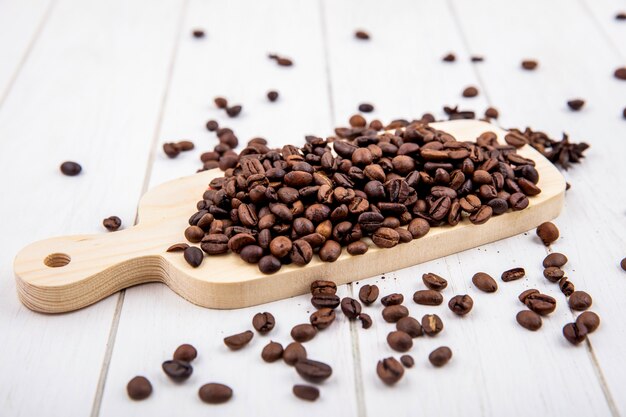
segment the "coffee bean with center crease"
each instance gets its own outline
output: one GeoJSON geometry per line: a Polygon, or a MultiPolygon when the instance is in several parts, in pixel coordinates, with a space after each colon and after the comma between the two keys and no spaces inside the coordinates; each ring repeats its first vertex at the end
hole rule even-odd
{"type": "Polygon", "coordinates": [[[436,274],[432,273],[426,273],[422,275],[422,279],[424,283],[428,288],[432,290],[441,291],[446,288],[448,284],[447,280],[436,274]]]}
{"type": "Polygon", "coordinates": [[[539,293],[533,293],[526,296],[524,302],[529,309],[543,316],[552,313],[556,308],[556,300],[552,297],[548,295],[539,293]]]}
{"type": "Polygon", "coordinates": [[[385,248],[391,248],[395,246],[399,243],[399,234],[393,229],[386,227],[381,227],[377,230],[376,230],[372,236],[372,240],[378,247],[385,248]]]}
{"type": "Polygon", "coordinates": [[[449,301],[448,305],[451,311],[459,316],[463,316],[467,314],[472,310],[473,306],[473,300],[470,296],[466,294],[467,295],[459,295],[452,297],[449,301]]]}
{"type": "Polygon", "coordinates": [[[404,373],[404,368],[401,363],[394,358],[390,357],[382,360],[377,363],[376,372],[379,377],[384,383],[388,385],[392,385],[398,382],[402,377],[404,373]]]}
{"type": "Polygon", "coordinates": [[[406,333],[413,338],[423,336],[423,330],[421,325],[418,320],[412,317],[408,316],[400,319],[396,324],[396,329],[406,333]]]}
{"type": "Polygon", "coordinates": [[[178,360],[169,360],[162,363],[162,368],[166,375],[171,379],[176,382],[181,382],[187,379],[192,375],[193,369],[189,362],[178,360]]]}
{"type": "Polygon", "coordinates": [[[398,322],[401,318],[406,317],[409,315],[408,309],[402,305],[390,305],[392,306],[385,307],[382,312],[383,319],[387,322],[394,323],[398,322]]]}
{"type": "Polygon", "coordinates": [[[583,326],[587,329],[588,333],[592,333],[598,328],[600,324],[600,320],[599,316],[595,313],[590,311],[585,311],[579,315],[576,319],[576,325],[579,327],[583,326]]]}
{"type": "Polygon", "coordinates": [[[289,365],[293,365],[299,361],[307,358],[307,352],[305,348],[301,343],[297,342],[293,342],[286,346],[283,352],[283,359],[285,363],[289,365]]]}
{"type": "Polygon", "coordinates": [[[304,400],[309,401],[314,401],[318,399],[320,394],[319,390],[317,387],[306,385],[294,385],[292,389],[293,394],[297,397],[304,400]]]}
{"type": "Polygon", "coordinates": [[[405,352],[409,350],[413,345],[412,339],[410,335],[402,331],[397,330],[389,333],[387,337],[387,341],[390,347],[395,350],[399,352],[405,352]]]}
{"type": "Polygon", "coordinates": [[[313,254],[313,250],[310,244],[306,240],[302,239],[298,239],[292,243],[291,252],[290,250],[289,256],[291,260],[294,264],[302,266],[308,264],[312,259],[313,254]]]}
{"type": "Polygon", "coordinates": [[[592,297],[587,293],[583,291],[574,291],[569,298],[568,303],[571,309],[577,311],[582,311],[586,310],[591,307],[592,303],[592,297]]]}
{"type": "Polygon", "coordinates": [[[438,291],[432,290],[419,290],[414,293],[413,298],[414,302],[421,305],[426,305],[433,306],[440,305],[443,301],[443,296],[438,291]]]}
{"type": "Polygon", "coordinates": [[[229,251],[228,244],[229,239],[225,234],[219,233],[210,233],[203,238],[200,246],[203,251],[210,255],[214,255],[223,254],[229,251]]]}
{"type": "Polygon", "coordinates": [[[518,299],[523,303],[525,303],[527,298],[531,295],[534,294],[540,294],[540,292],[536,289],[530,289],[523,291],[518,297],[518,299]]]}
{"type": "Polygon", "coordinates": [[[75,176],[79,174],[82,170],[82,169],[81,165],[75,162],[71,161],[65,161],[67,162],[63,162],[60,166],[60,169],[63,174],[67,176],[75,176]]]}
{"type": "Polygon", "coordinates": [[[175,351],[173,355],[173,360],[180,360],[184,361],[189,362],[193,361],[197,356],[197,350],[192,345],[188,344],[183,344],[178,347],[175,351]]]}
{"type": "Polygon", "coordinates": [[[273,329],[275,325],[275,318],[271,313],[267,312],[263,312],[255,314],[252,320],[253,327],[259,332],[263,334],[267,333],[273,329]]]}
{"type": "Polygon", "coordinates": [[[209,383],[202,386],[199,390],[199,396],[202,401],[206,403],[213,404],[218,404],[226,402],[232,397],[233,392],[231,388],[223,384],[215,383],[209,383]]]}
{"type": "Polygon", "coordinates": [[[313,339],[317,333],[317,328],[310,324],[306,323],[304,324],[300,324],[293,327],[290,334],[295,341],[302,343],[309,341],[313,339]]]}
{"type": "Polygon", "coordinates": [[[452,356],[452,352],[450,348],[446,346],[442,346],[432,351],[429,355],[429,360],[433,366],[437,367],[441,367],[448,363],[452,356]]]}
{"type": "Polygon", "coordinates": [[[575,292],[575,287],[573,283],[566,278],[568,277],[563,277],[558,282],[561,292],[567,297],[571,296],[571,294],[575,292]]]}
{"type": "Polygon", "coordinates": [[[434,314],[428,314],[423,316],[421,322],[424,333],[429,336],[433,336],[441,332],[444,326],[442,321],[438,315],[434,314]]]}
{"type": "Polygon", "coordinates": [[[328,327],[335,321],[336,315],[333,309],[327,308],[322,308],[315,312],[310,315],[310,323],[319,330],[322,330],[328,327]]]}
{"type": "Polygon", "coordinates": [[[577,345],[583,342],[586,338],[588,331],[584,325],[580,325],[575,323],[567,323],[563,328],[563,334],[566,340],[572,344],[577,345]]]}
{"type": "Polygon", "coordinates": [[[338,307],[340,303],[340,299],[337,295],[333,294],[321,294],[312,296],[311,302],[314,307],[318,309],[325,308],[329,308],[334,309],[338,307]]]}
{"type": "Polygon", "coordinates": [[[104,219],[103,221],[103,225],[107,230],[112,231],[117,231],[121,226],[122,222],[120,218],[116,216],[111,216],[109,217],[104,219]]]}
{"type": "Polygon", "coordinates": [[[537,227],[536,232],[537,235],[541,240],[545,246],[548,246],[559,238],[559,231],[557,227],[553,223],[549,222],[544,222],[537,227]]]}
{"type": "Polygon", "coordinates": [[[404,299],[403,295],[398,293],[394,293],[388,295],[381,298],[381,302],[383,306],[387,306],[401,304],[403,303],[404,299]]]}
{"type": "Polygon", "coordinates": [[[559,267],[559,268],[563,266],[567,263],[568,260],[566,256],[561,253],[556,253],[556,252],[548,255],[544,258],[543,263],[544,268],[551,267],[559,267]]]}
{"type": "Polygon", "coordinates": [[[149,380],[142,376],[136,376],[129,381],[127,385],[127,392],[129,397],[134,400],[141,400],[145,399],[151,395],[153,389],[151,384],[149,380]]]}
{"type": "Polygon", "coordinates": [[[261,356],[264,361],[269,363],[274,362],[282,358],[284,350],[281,344],[277,342],[271,341],[262,350],[261,356]]]}
{"type": "Polygon", "coordinates": [[[491,293],[497,291],[498,287],[497,283],[489,274],[482,272],[477,272],[472,278],[472,283],[480,290],[484,292],[491,293]]]}
{"type": "Polygon", "coordinates": [[[558,267],[549,267],[544,269],[543,274],[545,278],[552,282],[557,282],[562,278],[564,277],[564,271],[558,267]]]}
{"type": "Polygon", "coordinates": [[[482,205],[475,213],[471,214],[469,218],[471,223],[478,225],[483,224],[491,218],[493,214],[493,210],[491,206],[487,205],[482,205]]]}
{"type": "Polygon", "coordinates": [[[502,281],[507,282],[520,279],[524,277],[525,276],[525,272],[524,268],[518,267],[503,272],[501,276],[502,281]]]}
{"type": "Polygon", "coordinates": [[[333,295],[337,293],[337,288],[336,284],[332,281],[324,280],[317,280],[312,282],[310,286],[310,290],[312,295],[333,295]]]}
{"type": "Polygon", "coordinates": [[[358,301],[350,297],[346,297],[341,300],[341,309],[344,314],[348,319],[353,320],[357,318],[361,311],[361,305],[358,301]]]}
{"type": "Polygon", "coordinates": [[[363,285],[359,291],[359,298],[362,303],[366,305],[370,305],[376,301],[379,295],[379,288],[375,285],[363,285]]]}
{"type": "Polygon", "coordinates": [[[371,327],[373,323],[372,317],[367,314],[363,313],[360,313],[358,317],[358,318],[361,322],[362,327],[363,329],[367,329],[371,327]]]}
{"type": "Polygon", "coordinates": [[[400,356],[400,361],[404,367],[408,368],[412,368],[414,366],[415,362],[412,356],[407,354],[400,356]]]}
{"type": "Polygon", "coordinates": [[[316,383],[320,383],[328,378],[332,375],[332,368],[328,365],[322,362],[312,360],[308,359],[302,359],[295,363],[296,370],[301,377],[310,382],[316,383]]]}
{"type": "Polygon", "coordinates": [[[184,258],[191,267],[196,268],[200,266],[203,260],[204,256],[203,252],[199,248],[195,247],[188,247],[183,251],[184,258]]]}
{"type": "Polygon", "coordinates": [[[232,350],[238,350],[244,347],[253,339],[254,333],[250,330],[224,338],[224,342],[226,346],[232,350]]]}
{"type": "Polygon", "coordinates": [[[523,310],[518,312],[516,316],[516,321],[523,327],[529,330],[534,331],[538,330],[542,325],[542,321],[541,316],[533,311],[527,310],[523,310]]]}

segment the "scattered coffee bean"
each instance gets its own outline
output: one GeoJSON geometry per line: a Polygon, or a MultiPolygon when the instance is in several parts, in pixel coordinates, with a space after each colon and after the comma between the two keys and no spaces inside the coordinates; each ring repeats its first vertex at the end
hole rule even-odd
{"type": "Polygon", "coordinates": [[[127,385],[127,392],[129,397],[134,400],[141,400],[145,399],[151,395],[153,389],[151,384],[149,380],[142,376],[136,376],[130,380],[127,385]]]}
{"type": "Polygon", "coordinates": [[[226,402],[232,398],[233,392],[231,388],[223,384],[217,383],[208,383],[199,388],[199,396],[202,401],[206,403],[213,404],[220,404],[226,402]]]}
{"type": "Polygon", "coordinates": [[[253,339],[254,333],[250,330],[224,338],[224,342],[226,346],[232,350],[238,350],[244,347],[253,339]]]}
{"type": "Polygon", "coordinates": [[[622,270],[626,271],[626,258],[623,258],[620,263],[620,268],[621,266],[622,270]]]}
{"type": "Polygon", "coordinates": [[[204,30],[200,29],[194,29],[192,32],[193,37],[196,38],[203,38],[205,37],[205,33],[204,30]]]}
{"type": "Polygon", "coordinates": [[[379,295],[379,288],[375,285],[368,285],[366,284],[361,287],[359,291],[359,298],[362,303],[366,305],[370,305],[374,303],[377,299],[379,295]]]}
{"type": "Polygon", "coordinates": [[[423,335],[423,330],[421,325],[418,320],[412,317],[408,316],[404,317],[397,321],[396,325],[396,329],[403,332],[408,334],[411,338],[419,337],[423,335]]]}
{"type": "Polygon", "coordinates": [[[362,116],[357,114],[352,116],[351,116],[349,120],[349,124],[353,127],[365,127],[367,123],[365,118],[362,116]]]}
{"type": "Polygon", "coordinates": [[[215,106],[221,109],[224,109],[228,107],[228,100],[222,97],[216,97],[214,100],[215,106]]]}
{"type": "Polygon", "coordinates": [[[162,363],[162,368],[166,375],[171,379],[176,382],[181,382],[187,379],[192,375],[193,369],[189,362],[184,361],[180,360],[169,360],[162,363]]]}
{"type": "Polygon", "coordinates": [[[506,271],[502,273],[501,277],[502,281],[507,282],[508,282],[519,279],[525,276],[525,272],[524,268],[518,267],[506,271]]]}
{"type": "Polygon", "coordinates": [[[433,273],[426,273],[422,275],[422,279],[424,283],[428,288],[432,290],[441,291],[447,287],[448,283],[445,279],[440,276],[433,273]]]}
{"type": "Polygon", "coordinates": [[[291,66],[293,65],[293,61],[291,59],[284,57],[279,56],[275,54],[269,54],[268,56],[269,58],[274,60],[279,66],[291,66]]]}
{"type": "Polygon", "coordinates": [[[456,58],[455,54],[451,53],[447,53],[442,59],[442,61],[447,62],[453,62],[457,59],[456,58]]]}
{"type": "Polygon", "coordinates": [[[279,95],[278,91],[272,90],[268,92],[267,93],[267,97],[270,102],[274,102],[278,99],[279,95]]]}
{"type": "Polygon", "coordinates": [[[490,107],[486,109],[484,114],[486,118],[496,119],[499,117],[499,113],[497,109],[493,107],[490,107]]]}
{"type": "Polygon", "coordinates": [[[566,340],[572,344],[577,345],[583,342],[586,338],[588,332],[587,328],[583,325],[579,325],[575,323],[567,323],[563,328],[563,334],[566,340]]]}
{"type": "Polygon", "coordinates": [[[363,103],[358,106],[358,110],[361,112],[368,113],[373,111],[374,110],[374,106],[368,103],[363,103]]]}
{"type": "Polygon", "coordinates": [[[329,308],[322,308],[311,314],[310,318],[310,322],[313,326],[319,330],[322,330],[328,327],[335,321],[336,315],[333,309],[329,308]]]}
{"type": "Polygon", "coordinates": [[[275,326],[275,318],[271,313],[267,312],[263,312],[255,314],[252,320],[253,327],[259,332],[263,334],[267,333],[272,330],[275,326]]]}
{"type": "Polygon", "coordinates": [[[190,141],[186,140],[182,140],[184,141],[180,141],[177,143],[176,144],[180,151],[189,151],[194,149],[195,147],[194,143],[190,141]]]}
{"type": "Polygon", "coordinates": [[[285,347],[283,354],[283,359],[286,364],[290,365],[294,365],[297,361],[303,360],[307,358],[307,352],[305,348],[301,343],[297,342],[293,342],[285,347]]]}
{"type": "Polygon", "coordinates": [[[472,98],[477,96],[478,94],[478,89],[475,87],[472,86],[465,88],[462,93],[463,97],[468,98],[472,98]]]}
{"type": "Polygon", "coordinates": [[[556,253],[556,252],[548,255],[544,258],[543,263],[544,268],[551,267],[559,267],[559,268],[563,266],[567,263],[568,260],[566,256],[561,253],[556,253]]]}
{"type": "Polygon", "coordinates": [[[362,326],[363,329],[367,329],[371,327],[373,323],[372,319],[369,315],[365,313],[360,313],[362,314],[359,314],[358,318],[361,322],[362,326]]]}
{"type": "Polygon", "coordinates": [[[313,339],[317,333],[317,328],[310,324],[306,323],[304,324],[300,324],[293,327],[290,333],[293,339],[297,342],[303,343],[309,341],[313,339]]]}
{"type": "Polygon", "coordinates": [[[328,295],[333,295],[337,293],[337,288],[336,284],[332,281],[324,280],[317,280],[312,282],[310,286],[310,290],[312,295],[319,295],[323,294],[328,295]]]}
{"type": "Polygon", "coordinates": [[[414,293],[413,298],[414,302],[418,304],[423,305],[436,306],[442,304],[443,300],[443,296],[438,291],[432,290],[419,290],[414,293]]]}
{"type": "Polygon", "coordinates": [[[444,326],[442,321],[438,315],[434,314],[428,314],[423,316],[421,322],[424,333],[429,336],[433,336],[441,332],[444,326]]]}
{"type": "Polygon", "coordinates": [[[614,73],[615,78],[619,79],[620,80],[626,80],[626,67],[620,67],[615,70],[614,73]]]}
{"type": "Polygon", "coordinates": [[[63,162],[60,166],[60,169],[63,174],[67,176],[74,176],[78,175],[82,171],[82,167],[78,163],[70,161],[65,161],[67,162],[63,162]]]}
{"type": "Polygon", "coordinates": [[[386,227],[381,227],[376,230],[372,236],[372,240],[376,246],[383,248],[390,248],[396,246],[399,242],[399,234],[393,229],[386,227]]]}
{"type": "Polygon", "coordinates": [[[497,282],[488,274],[483,272],[479,272],[474,274],[472,278],[472,283],[480,290],[484,292],[491,293],[497,291],[498,287],[497,282]]]}
{"type": "Polygon", "coordinates": [[[236,117],[240,114],[242,110],[242,106],[240,105],[234,105],[236,106],[227,107],[226,110],[227,115],[232,118],[235,117],[236,117]]]}
{"type": "Polygon", "coordinates": [[[437,367],[441,367],[448,363],[452,356],[452,352],[450,348],[445,346],[441,346],[432,351],[429,355],[429,360],[433,366],[437,367]]]}
{"type": "Polygon", "coordinates": [[[163,150],[166,155],[170,158],[174,158],[176,157],[180,154],[181,150],[177,143],[164,143],[163,146],[163,150]]]}
{"type": "Polygon", "coordinates": [[[618,20],[626,20],[626,12],[619,12],[615,15],[615,19],[618,20]]]}
{"type": "Polygon", "coordinates": [[[277,361],[283,357],[283,348],[281,344],[277,342],[271,341],[262,350],[261,356],[264,361],[269,363],[277,361]]]}
{"type": "Polygon", "coordinates": [[[363,30],[358,30],[355,32],[355,36],[357,39],[364,40],[369,40],[370,38],[370,34],[363,30]]]}
{"type": "Polygon", "coordinates": [[[559,287],[562,293],[567,297],[571,296],[571,294],[575,292],[575,287],[573,283],[566,278],[568,277],[564,277],[559,280],[559,287]]]}
{"type": "Polygon", "coordinates": [[[472,310],[473,306],[473,300],[470,296],[466,294],[467,295],[459,295],[452,297],[449,301],[448,306],[452,312],[460,316],[463,316],[467,314],[472,310]]]}
{"type": "Polygon", "coordinates": [[[548,295],[537,292],[526,295],[524,300],[524,304],[531,310],[540,315],[544,316],[549,314],[553,312],[556,308],[556,300],[552,297],[548,295]]]}
{"type": "Polygon", "coordinates": [[[536,69],[538,65],[538,62],[535,60],[523,60],[521,66],[522,64],[522,68],[526,70],[531,70],[531,71],[536,69]]]}
{"type": "Polygon", "coordinates": [[[557,267],[549,267],[544,269],[543,274],[545,278],[552,282],[557,282],[564,277],[564,271],[557,267]]]}
{"type": "Polygon", "coordinates": [[[393,293],[388,295],[381,298],[381,304],[386,307],[388,306],[402,304],[404,300],[404,298],[402,294],[397,293],[393,293]]]}
{"type": "Polygon", "coordinates": [[[553,223],[549,222],[545,222],[537,227],[536,232],[537,235],[542,241],[545,246],[548,246],[559,238],[559,231],[557,227],[553,223]]]}
{"type": "Polygon", "coordinates": [[[193,361],[197,356],[197,351],[195,347],[189,344],[181,344],[175,351],[173,355],[173,359],[182,361],[189,362],[193,361]]]}
{"type": "Polygon", "coordinates": [[[301,377],[310,382],[316,383],[320,383],[328,378],[332,375],[332,368],[328,365],[322,362],[312,360],[308,359],[302,359],[295,363],[296,370],[301,377]]]}
{"type": "Polygon", "coordinates": [[[361,305],[358,301],[350,297],[346,297],[341,300],[341,309],[344,314],[348,319],[352,320],[356,320],[361,311],[361,305]]]}
{"type": "Polygon", "coordinates": [[[415,362],[414,361],[413,357],[411,355],[405,354],[400,357],[400,361],[404,367],[408,368],[412,368],[413,367],[415,362]]]}
{"type": "Polygon", "coordinates": [[[198,247],[191,247],[186,248],[183,253],[184,257],[188,264],[194,268],[196,268],[200,266],[202,262],[204,257],[203,253],[198,247]]]}
{"type": "Polygon", "coordinates": [[[400,320],[400,319],[409,315],[408,309],[402,305],[390,305],[392,306],[385,307],[382,312],[383,319],[387,322],[391,323],[395,323],[400,320]]]}
{"type": "Polygon", "coordinates": [[[586,310],[591,307],[592,303],[592,297],[587,293],[583,291],[574,291],[569,297],[568,303],[571,309],[577,311],[582,311],[586,310]]]}
{"type": "Polygon", "coordinates": [[[402,377],[404,373],[404,368],[401,363],[394,358],[390,357],[382,360],[377,363],[376,371],[378,376],[385,384],[392,385],[398,382],[402,377]]]}
{"type": "Polygon", "coordinates": [[[121,226],[122,222],[120,218],[116,216],[111,216],[109,217],[104,219],[103,221],[103,225],[107,230],[112,231],[117,231],[121,226]]]}
{"type": "Polygon", "coordinates": [[[523,310],[518,312],[516,316],[516,321],[523,327],[529,330],[534,331],[538,330],[542,325],[542,321],[541,316],[533,311],[529,310],[523,310]]]}
{"type": "Polygon", "coordinates": [[[320,294],[312,296],[311,302],[314,307],[318,309],[325,308],[329,308],[333,309],[337,308],[340,304],[340,298],[333,294],[320,294]]]}
{"type": "Polygon", "coordinates": [[[167,252],[181,252],[188,248],[190,246],[186,243],[176,243],[178,244],[171,245],[167,250],[167,252]]]}
{"type": "Polygon", "coordinates": [[[576,325],[579,327],[584,326],[588,333],[592,333],[598,328],[600,324],[600,320],[599,316],[595,313],[590,311],[585,311],[579,315],[576,319],[576,325]]]}
{"type": "Polygon", "coordinates": [[[405,352],[411,349],[413,345],[412,337],[408,334],[402,331],[397,330],[389,333],[387,337],[387,341],[390,347],[395,350],[399,352],[405,352]]]}
{"type": "Polygon", "coordinates": [[[567,104],[570,109],[574,111],[578,111],[584,106],[585,102],[584,100],[580,99],[575,99],[567,101],[567,104]]]}
{"type": "Polygon", "coordinates": [[[523,291],[518,297],[518,299],[523,303],[525,303],[528,296],[532,294],[538,294],[541,292],[536,289],[530,289],[523,291]]]}
{"type": "Polygon", "coordinates": [[[313,386],[307,385],[294,385],[292,389],[294,395],[299,398],[308,401],[314,401],[318,399],[320,394],[319,389],[313,386]]]}
{"type": "Polygon", "coordinates": [[[470,60],[475,63],[479,62],[483,62],[485,57],[474,55],[472,56],[471,56],[470,60]]]}
{"type": "Polygon", "coordinates": [[[217,121],[213,120],[209,120],[208,122],[207,120],[206,126],[207,130],[212,131],[216,131],[219,127],[219,125],[217,121]]]}

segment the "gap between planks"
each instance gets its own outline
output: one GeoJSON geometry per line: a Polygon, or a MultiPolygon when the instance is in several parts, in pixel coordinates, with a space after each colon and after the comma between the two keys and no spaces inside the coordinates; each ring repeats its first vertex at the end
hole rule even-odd
{"type": "MultiPolygon", "coordinates": [[[[170,62],[167,73],[165,87],[162,96],[158,115],[154,132],[142,188],[138,201],[147,191],[157,150],[159,136],[161,132],[165,107],[167,103],[180,43],[182,39],[183,27],[187,14],[189,0],[183,0],[175,34],[175,40],[172,47],[170,62]]],[[[95,417],[99,417],[105,387],[118,329],[124,302],[126,289],[120,291],[117,302],[113,318],[100,374],[94,397],[94,400],[90,416],[95,417]]],[[[137,225],[138,219],[138,211],[132,224],[137,225]]]]}
{"type": "Polygon", "coordinates": [[[624,61],[624,57],[621,52],[620,49],[608,32],[605,30],[605,26],[603,26],[598,17],[593,11],[586,0],[579,0],[580,7],[584,10],[591,20],[597,32],[604,38],[606,42],[612,49],[614,54],[620,58],[620,60],[624,61]]]}

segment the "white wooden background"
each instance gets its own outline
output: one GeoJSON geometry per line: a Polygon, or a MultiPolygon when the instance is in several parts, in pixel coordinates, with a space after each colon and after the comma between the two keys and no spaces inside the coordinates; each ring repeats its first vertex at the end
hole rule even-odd
{"type": "Polygon", "coordinates": [[[615,12],[626,10],[625,0],[454,0],[340,1],[324,0],[226,1],[204,0],[0,0],[0,315],[0,416],[250,415],[443,416],[626,416],[626,321],[624,317],[626,274],[618,265],[626,253],[623,159],[626,152],[626,121],[620,117],[626,102],[626,83],[613,79],[613,69],[626,63],[626,23],[614,21],[615,12]],[[18,303],[11,264],[17,250],[33,240],[64,234],[103,233],[101,218],[115,214],[128,226],[134,222],[137,200],[148,188],[166,180],[196,172],[199,154],[217,142],[203,127],[211,117],[234,129],[242,140],[263,135],[273,144],[302,143],[304,134],[327,135],[356,111],[357,104],[366,101],[376,105],[376,118],[414,117],[455,104],[481,112],[490,104],[500,109],[502,127],[531,125],[557,136],[563,131],[592,145],[584,164],[564,174],[572,185],[562,214],[556,221],[563,237],[550,248],[569,255],[568,274],[577,287],[591,293],[603,326],[580,347],[572,347],[561,337],[561,327],[574,318],[557,288],[541,277],[544,248],[532,232],[404,270],[389,273],[340,288],[341,295],[356,295],[362,283],[377,283],[382,293],[403,292],[414,317],[433,311],[441,315],[447,327],[439,337],[417,339],[412,352],[417,364],[395,388],[385,387],[375,375],[376,360],[393,354],[384,339],[393,326],[379,320],[380,306],[366,309],[377,321],[367,332],[339,315],[338,322],[306,345],[311,356],[332,364],[334,376],[322,386],[322,399],[309,405],[293,397],[290,386],[300,380],[290,367],[262,362],[258,353],[271,336],[256,336],[248,348],[230,354],[221,341],[225,335],[249,328],[254,312],[271,311],[279,323],[270,338],[287,344],[292,325],[307,321],[310,309],[307,295],[239,311],[214,311],[191,305],[158,283],[132,288],[76,313],[52,316],[33,313],[18,303]],[[455,318],[445,305],[429,309],[410,302],[411,294],[421,286],[421,274],[432,270],[450,279],[446,295],[470,293],[476,305],[469,317],[455,318]],[[515,314],[522,307],[515,297],[524,289],[535,287],[556,297],[560,305],[535,334],[516,325],[515,314]],[[184,341],[200,349],[192,378],[178,387],[166,380],[159,366],[184,341]],[[497,294],[479,293],[469,278],[480,269],[497,276],[504,270],[520,264],[527,269],[527,279],[501,285],[497,294]],[[221,381],[235,388],[235,399],[221,407],[202,404],[196,394],[200,384],[221,381]],[[130,402],[124,390],[128,380],[139,373],[152,380],[155,394],[145,402],[130,402]],[[163,141],[194,139],[197,149],[170,161],[160,151],[163,141]],[[210,104],[217,94],[245,105],[240,118],[227,119],[210,104]],[[455,356],[447,367],[435,370],[427,361],[427,354],[438,345],[451,345],[455,356]],[[79,160],[85,171],[74,179],[58,174],[60,161],[79,160]],[[267,52],[278,52],[294,59],[294,68],[279,68],[267,59],[267,52]],[[588,100],[584,109],[576,114],[566,109],[565,100],[578,97],[588,100]],[[524,57],[540,60],[538,71],[525,72],[518,66],[524,57]],[[482,93],[475,99],[462,99],[459,94],[466,85],[476,85],[482,93]],[[352,36],[356,28],[368,29],[373,39],[361,43],[352,36]],[[264,96],[268,89],[280,90],[280,101],[269,105],[264,96]],[[196,26],[207,30],[207,38],[196,41],[189,34],[196,26]],[[457,54],[458,62],[444,65],[439,59],[450,50],[457,54]],[[485,56],[484,63],[469,63],[472,54],[485,56]]]}

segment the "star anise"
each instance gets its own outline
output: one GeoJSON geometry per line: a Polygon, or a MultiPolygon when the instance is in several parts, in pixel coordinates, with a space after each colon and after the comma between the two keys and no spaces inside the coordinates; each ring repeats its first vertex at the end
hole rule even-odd
{"type": "Polygon", "coordinates": [[[566,170],[571,166],[571,163],[579,163],[584,156],[584,151],[590,147],[586,142],[574,143],[570,142],[567,134],[563,133],[563,138],[559,141],[550,138],[546,133],[539,131],[534,131],[528,126],[523,133],[517,129],[509,129],[521,134],[527,138],[530,145],[541,153],[554,164],[561,167],[566,170]]]}
{"type": "Polygon", "coordinates": [[[444,108],[444,112],[448,115],[449,119],[449,120],[468,119],[475,119],[475,112],[471,111],[463,110],[458,110],[458,106],[452,107],[445,106],[444,108]]]}

